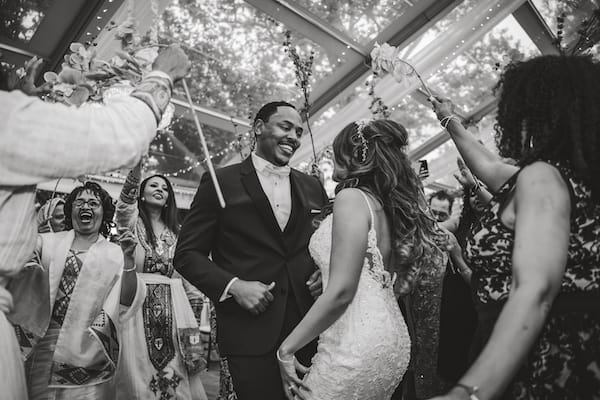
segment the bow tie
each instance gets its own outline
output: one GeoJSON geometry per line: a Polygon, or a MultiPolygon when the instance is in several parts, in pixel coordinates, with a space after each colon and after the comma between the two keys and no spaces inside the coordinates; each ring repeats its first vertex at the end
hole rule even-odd
{"type": "Polygon", "coordinates": [[[290,167],[288,166],[276,166],[272,164],[266,164],[264,170],[265,172],[282,177],[288,177],[290,173],[290,167]]]}

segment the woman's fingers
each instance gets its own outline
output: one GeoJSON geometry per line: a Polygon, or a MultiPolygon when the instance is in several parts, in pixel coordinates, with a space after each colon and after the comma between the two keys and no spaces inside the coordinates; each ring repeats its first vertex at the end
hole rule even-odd
{"type": "Polygon", "coordinates": [[[295,363],[295,367],[297,371],[304,375],[309,372],[309,368],[303,365],[296,359],[294,359],[295,363]]]}
{"type": "Polygon", "coordinates": [[[293,384],[305,391],[310,391],[310,390],[302,380],[296,376],[290,376],[290,378],[293,382],[293,384]]]}
{"type": "Polygon", "coordinates": [[[291,385],[287,385],[285,381],[284,383],[284,392],[288,400],[294,400],[294,394],[292,391],[292,387],[291,385]]]}
{"type": "Polygon", "coordinates": [[[294,394],[296,399],[305,400],[305,398],[300,390],[296,387],[292,387],[291,390],[293,394],[294,394]]]}

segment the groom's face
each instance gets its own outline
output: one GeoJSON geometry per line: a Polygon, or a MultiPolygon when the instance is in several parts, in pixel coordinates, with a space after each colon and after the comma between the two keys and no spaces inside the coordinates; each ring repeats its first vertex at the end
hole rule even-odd
{"type": "Polygon", "coordinates": [[[255,126],[255,130],[257,138],[256,154],[275,165],[282,166],[287,165],[293,155],[300,145],[300,139],[303,132],[302,121],[298,112],[292,107],[280,106],[277,110],[267,121],[258,120],[255,126]]]}

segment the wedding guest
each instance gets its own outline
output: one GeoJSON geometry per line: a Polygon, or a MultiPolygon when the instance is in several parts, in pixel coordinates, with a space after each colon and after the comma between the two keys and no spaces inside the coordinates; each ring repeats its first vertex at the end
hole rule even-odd
{"type": "MultiPolygon", "coordinates": [[[[121,167],[135,165],[146,151],[156,132],[157,123],[170,98],[172,82],[185,76],[190,67],[190,61],[179,47],[170,47],[161,51],[153,65],[154,72],[141,83],[132,96],[123,96],[102,107],[72,108],[59,104],[47,103],[18,91],[8,92],[0,91],[0,196],[0,299],[6,299],[5,304],[10,304],[10,294],[4,289],[9,279],[21,270],[35,247],[37,228],[35,221],[35,184],[64,176],[75,177],[87,173],[97,173],[121,167]]],[[[25,398],[25,382],[17,344],[12,328],[6,320],[4,313],[0,311],[1,354],[6,355],[0,366],[0,385],[8,398],[25,398]]],[[[33,80],[41,64],[40,60],[29,65],[23,87],[29,93],[34,92],[33,80]]]]}
{"type": "Polygon", "coordinates": [[[457,161],[459,173],[454,175],[463,188],[463,204],[455,236],[456,240],[456,250],[452,250],[451,264],[449,264],[444,275],[440,313],[440,332],[437,369],[439,376],[449,382],[457,382],[470,366],[469,359],[469,354],[477,324],[477,315],[471,295],[470,279],[471,272],[463,258],[463,249],[472,226],[480,216],[481,206],[485,206],[492,196],[472,174],[459,157],[457,161]],[[453,254],[457,250],[458,254],[453,254]]]}
{"type": "Polygon", "coordinates": [[[445,190],[439,190],[431,195],[429,199],[429,207],[431,212],[435,218],[437,222],[444,222],[450,219],[452,215],[453,206],[454,202],[454,197],[445,190]]]}
{"type": "Polygon", "coordinates": [[[146,286],[146,299],[136,315],[123,325],[123,352],[118,373],[118,399],[147,399],[155,396],[185,400],[199,400],[207,398],[198,372],[205,367],[198,323],[202,307],[202,294],[194,287],[175,273],[172,262],[179,231],[175,193],[169,180],[161,175],[152,175],[141,182],[141,167],[139,163],[129,172],[117,203],[116,219],[117,225],[134,232],[138,243],[135,250],[135,264],[140,278],[146,286]]]}
{"type": "Polygon", "coordinates": [[[392,288],[398,275],[402,293],[406,294],[421,283],[424,277],[443,266],[443,253],[436,243],[442,237],[427,209],[427,203],[419,179],[413,170],[405,151],[408,133],[400,124],[390,120],[362,120],[348,124],[334,139],[335,177],[340,183],[333,207],[327,210],[324,218],[310,240],[309,250],[322,271],[324,291],[301,321],[281,344],[277,354],[287,398],[328,400],[333,399],[362,400],[389,399],[406,371],[411,355],[411,339],[392,288]],[[294,353],[318,336],[320,341],[309,371],[295,359],[294,353]],[[306,374],[302,381],[297,372],[306,374]]]}
{"type": "Polygon", "coordinates": [[[65,201],[61,197],[56,197],[48,200],[38,211],[37,215],[38,233],[55,232],[59,232],[65,230],[64,223],[65,218],[64,209],[64,205],[65,201]]]}
{"type": "Polygon", "coordinates": [[[600,124],[600,64],[585,56],[539,56],[508,66],[502,75],[497,87],[500,91],[496,127],[500,156],[517,160],[517,166],[509,165],[477,143],[452,114],[452,104],[447,100],[432,99],[436,113],[449,132],[467,165],[495,194],[473,229],[466,246],[467,260],[473,271],[472,284],[479,318],[478,357],[458,383],[443,399],[488,399],[492,398],[529,399],[556,398],[567,399],[600,398],[600,204],[600,136],[597,129],[600,124]]]}
{"type": "MultiPolygon", "coordinates": [[[[320,277],[308,252],[307,245],[314,228],[312,219],[327,202],[327,197],[318,179],[302,173],[288,166],[289,161],[299,146],[303,130],[300,114],[290,103],[274,102],[263,106],[256,115],[253,126],[256,137],[256,151],[240,163],[217,170],[216,175],[224,196],[226,207],[221,209],[209,173],[204,175],[180,233],[174,260],[175,268],[214,302],[217,316],[217,330],[219,350],[227,359],[235,391],[240,400],[281,400],[284,396],[275,351],[281,342],[301,319],[320,292],[320,277]]],[[[314,344],[298,351],[299,358],[308,363],[314,352],[314,344]]]]}
{"type": "Polygon", "coordinates": [[[83,186],[75,188],[69,195],[65,203],[65,232],[43,234],[39,237],[35,259],[9,285],[14,301],[14,312],[8,317],[18,328],[21,347],[26,357],[25,362],[29,399],[71,399],[75,398],[98,399],[115,398],[114,378],[122,342],[121,325],[140,308],[144,297],[144,288],[136,276],[131,250],[135,244],[133,237],[125,233],[121,234],[122,248],[106,240],[115,209],[109,194],[96,183],[86,182],[83,186]]]}
{"type": "Polygon", "coordinates": [[[408,372],[403,381],[403,392],[406,398],[423,399],[442,393],[449,388],[448,384],[438,373],[438,360],[440,341],[440,325],[444,278],[449,270],[453,270],[455,259],[460,267],[465,266],[454,236],[450,230],[455,230],[459,220],[452,216],[454,197],[445,190],[440,190],[429,196],[429,210],[440,228],[447,237],[448,243],[444,248],[445,252],[444,257],[440,264],[430,270],[413,289],[410,293],[405,294],[400,300],[403,304],[412,339],[411,362],[408,372]]]}

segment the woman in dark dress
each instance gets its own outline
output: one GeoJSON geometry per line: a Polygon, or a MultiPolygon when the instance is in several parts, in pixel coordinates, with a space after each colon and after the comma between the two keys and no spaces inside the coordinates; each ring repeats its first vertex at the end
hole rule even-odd
{"type": "Polygon", "coordinates": [[[503,74],[498,87],[500,91],[496,130],[500,155],[517,160],[518,166],[507,165],[477,142],[452,115],[451,102],[438,99],[431,99],[442,125],[446,126],[469,168],[496,194],[473,229],[466,246],[467,261],[472,269],[472,284],[479,320],[477,339],[479,357],[451,391],[442,399],[600,399],[600,178],[600,65],[590,58],[573,56],[543,56],[509,66],[503,74]]]}

